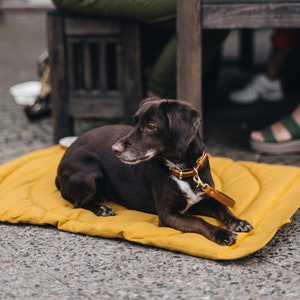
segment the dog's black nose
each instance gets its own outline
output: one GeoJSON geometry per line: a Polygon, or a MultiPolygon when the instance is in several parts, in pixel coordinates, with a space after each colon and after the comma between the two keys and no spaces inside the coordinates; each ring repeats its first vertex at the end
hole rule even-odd
{"type": "Polygon", "coordinates": [[[123,153],[121,152],[124,152],[124,147],[119,143],[117,143],[113,145],[112,148],[112,149],[117,156],[119,156],[123,153]]]}

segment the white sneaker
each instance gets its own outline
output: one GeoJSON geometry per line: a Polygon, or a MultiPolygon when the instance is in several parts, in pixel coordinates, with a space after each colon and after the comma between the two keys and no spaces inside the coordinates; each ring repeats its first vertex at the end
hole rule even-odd
{"type": "Polygon", "coordinates": [[[251,104],[261,99],[268,101],[280,101],[283,97],[281,82],[280,80],[272,80],[268,79],[265,75],[261,74],[254,77],[252,81],[245,87],[237,91],[233,92],[229,95],[229,100],[234,103],[239,104],[251,104]]]}

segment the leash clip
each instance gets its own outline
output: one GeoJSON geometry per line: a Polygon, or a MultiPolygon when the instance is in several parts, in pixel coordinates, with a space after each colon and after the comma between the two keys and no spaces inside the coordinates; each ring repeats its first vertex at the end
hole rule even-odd
{"type": "Polygon", "coordinates": [[[196,184],[196,187],[200,187],[202,190],[206,188],[207,186],[207,184],[202,181],[200,177],[196,168],[194,168],[195,173],[197,173],[193,176],[193,180],[196,184]]]}

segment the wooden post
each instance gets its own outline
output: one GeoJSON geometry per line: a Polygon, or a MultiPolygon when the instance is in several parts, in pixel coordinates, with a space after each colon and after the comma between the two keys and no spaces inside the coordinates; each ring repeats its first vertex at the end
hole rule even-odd
{"type": "Polygon", "coordinates": [[[133,114],[137,109],[138,105],[142,98],[141,65],[140,40],[140,29],[138,24],[126,23],[124,22],[123,26],[124,34],[123,38],[124,40],[124,47],[123,45],[124,55],[123,59],[124,63],[123,65],[124,69],[124,90],[125,118],[128,124],[132,123],[133,114]]]}
{"type": "Polygon", "coordinates": [[[72,135],[73,133],[73,124],[71,116],[69,115],[68,98],[66,94],[67,92],[67,87],[65,86],[67,73],[64,61],[64,45],[63,35],[64,21],[62,16],[54,12],[49,12],[47,19],[48,43],[48,47],[51,72],[51,91],[52,113],[53,130],[54,138],[54,142],[58,143],[59,139],[65,136],[72,135]]]}
{"type": "Polygon", "coordinates": [[[201,31],[201,22],[200,18],[201,4],[201,0],[177,0],[177,97],[178,99],[190,102],[202,115],[202,88],[201,84],[202,78],[202,64],[201,31]]]}

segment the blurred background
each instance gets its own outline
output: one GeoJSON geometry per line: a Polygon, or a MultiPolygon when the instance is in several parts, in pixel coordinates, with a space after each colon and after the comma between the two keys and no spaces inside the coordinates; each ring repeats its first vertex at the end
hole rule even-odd
{"type": "MultiPolygon", "coordinates": [[[[230,157],[234,159],[239,159],[300,166],[299,155],[279,156],[270,156],[257,154],[251,151],[248,145],[249,132],[253,129],[261,128],[292,110],[298,102],[299,88],[297,81],[299,68],[295,68],[300,61],[292,54],[282,76],[286,95],[285,100],[275,104],[258,103],[248,106],[239,106],[230,104],[227,97],[229,92],[245,84],[255,74],[263,70],[270,50],[270,37],[272,30],[257,30],[252,33],[252,45],[251,56],[246,61],[241,59],[241,31],[232,31],[227,39],[211,72],[207,78],[204,87],[204,138],[209,152],[213,155],[230,157]]],[[[12,86],[19,83],[30,81],[39,81],[38,62],[39,57],[47,48],[46,12],[53,7],[51,0],[0,0],[0,109],[0,149],[0,164],[33,150],[49,146],[53,144],[51,116],[34,122],[28,120],[21,105],[16,104],[9,91],[12,86]]],[[[97,120],[89,121],[85,120],[76,120],[76,135],[103,122],[97,120]]]]}

